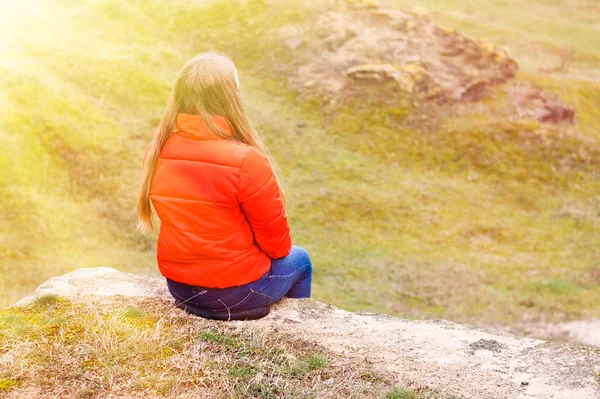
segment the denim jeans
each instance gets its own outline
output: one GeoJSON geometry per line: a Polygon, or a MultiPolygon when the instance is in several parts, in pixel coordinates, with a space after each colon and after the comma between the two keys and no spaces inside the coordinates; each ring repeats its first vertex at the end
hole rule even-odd
{"type": "Polygon", "coordinates": [[[167,284],[171,295],[175,298],[177,306],[193,314],[207,318],[222,320],[245,320],[261,318],[269,313],[271,304],[279,300],[284,296],[292,298],[309,298],[311,293],[312,266],[307,250],[294,245],[290,254],[283,258],[271,260],[271,269],[257,280],[245,285],[226,288],[208,288],[188,285],[167,279],[167,284]]]}

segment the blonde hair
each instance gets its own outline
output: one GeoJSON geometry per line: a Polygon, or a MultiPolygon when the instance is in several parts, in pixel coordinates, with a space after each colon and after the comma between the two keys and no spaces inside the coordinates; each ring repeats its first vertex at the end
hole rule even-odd
{"type": "Polygon", "coordinates": [[[137,201],[138,231],[145,233],[153,230],[152,215],[152,209],[150,201],[150,192],[158,158],[163,147],[176,129],[177,114],[182,113],[201,116],[210,130],[217,135],[224,139],[232,139],[256,148],[268,157],[275,172],[276,168],[266,147],[245,113],[243,101],[238,88],[239,84],[237,71],[231,59],[222,54],[210,52],[198,55],[188,61],[180,71],[174,87],[170,96],[156,132],[147,149],[143,165],[141,185],[137,201]],[[232,129],[232,135],[229,136],[216,125],[210,115],[219,115],[226,118],[232,129]]]}

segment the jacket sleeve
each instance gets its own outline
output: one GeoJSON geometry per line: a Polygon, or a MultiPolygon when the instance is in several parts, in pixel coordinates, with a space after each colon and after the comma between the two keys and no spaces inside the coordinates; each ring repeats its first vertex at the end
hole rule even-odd
{"type": "Polygon", "coordinates": [[[242,164],[240,171],[240,177],[237,198],[252,228],[255,240],[259,247],[269,256],[274,259],[284,257],[290,253],[292,245],[287,217],[279,186],[268,158],[257,149],[252,149],[247,155],[242,164]]]}

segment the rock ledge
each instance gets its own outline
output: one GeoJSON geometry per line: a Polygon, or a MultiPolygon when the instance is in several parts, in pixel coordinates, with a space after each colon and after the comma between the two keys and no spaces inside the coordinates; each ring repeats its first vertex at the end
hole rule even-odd
{"type": "MultiPolygon", "coordinates": [[[[600,399],[600,385],[598,381],[600,370],[600,349],[570,345],[472,329],[446,321],[410,321],[389,316],[359,312],[353,313],[313,300],[304,300],[284,300],[277,304],[266,318],[257,321],[231,322],[276,333],[284,332],[351,358],[366,362],[378,370],[396,375],[400,384],[407,386],[425,387],[464,398],[529,398],[600,399]]],[[[76,300],[100,300],[109,298],[146,297],[172,301],[162,278],[125,273],[111,268],[100,267],[79,270],[47,281],[32,294],[18,302],[15,306],[24,306],[41,296],[52,294],[76,300]]]]}

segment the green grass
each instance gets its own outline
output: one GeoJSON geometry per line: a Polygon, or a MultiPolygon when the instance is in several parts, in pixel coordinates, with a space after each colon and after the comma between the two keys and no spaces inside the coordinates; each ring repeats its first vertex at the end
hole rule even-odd
{"type": "Polygon", "coordinates": [[[442,396],[434,392],[428,391],[417,391],[405,389],[395,387],[385,395],[385,399],[459,399],[458,397],[450,395],[442,396]]]}
{"type": "MultiPolygon", "coordinates": [[[[577,126],[549,127],[523,120],[508,122],[502,113],[506,98],[499,87],[496,99],[486,100],[486,109],[452,115],[448,110],[432,106],[418,111],[402,101],[346,100],[333,104],[295,91],[285,81],[303,54],[292,55],[278,40],[277,28],[311,18],[311,8],[282,4],[222,2],[206,5],[184,1],[171,3],[92,0],[81,4],[65,1],[53,5],[51,22],[38,21],[33,14],[11,22],[19,28],[8,58],[2,59],[0,145],[11,150],[0,153],[0,226],[0,301],[8,305],[48,278],[76,268],[103,265],[130,271],[155,271],[154,237],[136,234],[134,207],[142,153],[154,130],[177,71],[192,54],[210,49],[228,52],[241,70],[242,90],[250,103],[252,115],[284,173],[294,243],[308,248],[315,264],[314,297],[347,308],[389,313],[408,317],[443,318],[480,323],[511,323],[524,312],[549,319],[598,317],[600,234],[598,166],[600,162],[597,110],[600,105],[600,84],[577,79],[598,65],[591,17],[599,12],[575,7],[565,15],[564,5],[531,1],[515,10],[512,1],[488,3],[466,14],[466,4],[450,1],[425,3],[436,20],[470,34],[513,47],[518,60],[525,68],[521,76],[555,92],[577,107],[577,126]],[[536,61],[523,50],[533,45],[551,49],[552,45],[573,47],[578,54],[571,73],[538,74],[536,61]],[[545,26],[536,16],[532,35],[521,34],[526,21],[543,9],[560,16],[545,26]],[[442,117],[424,129],[413,121],[423,111],[442,117]]],[[[135,325],[153,322],[131,310],[120,317],[135,325]]],[[[403,6],[417,5],[411,1],[389,1],[403,6]]],[[[208,336],[198,338],[215,345],[208,336]]]]}

